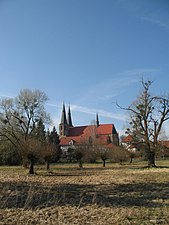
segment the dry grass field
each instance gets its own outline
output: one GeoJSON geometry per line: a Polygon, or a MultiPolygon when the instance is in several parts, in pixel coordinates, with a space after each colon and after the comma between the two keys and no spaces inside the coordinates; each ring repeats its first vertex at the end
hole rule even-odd
{"type": "Polygon", "coordinates": [[[161,167],[149,169],[145,167],[146,163],[138,163],[121,165],[115,164],[107,164],[106,168],[102,168],[101,164],[89,165],[84,165],[84,168],[80,170],[77,165],[58,165],[52,166],[52,173],[45,172],[43,166],[36,167],[36,175],[31,176],[21,167],[0,167],[0,224],[7,225],[46,225],[72,225],[77,224],[82,225],[89,224],[94,225],[125,224],[123,225],[132,224],[169,224],[169,161],[163,161],[156,163],[161,167]]]}

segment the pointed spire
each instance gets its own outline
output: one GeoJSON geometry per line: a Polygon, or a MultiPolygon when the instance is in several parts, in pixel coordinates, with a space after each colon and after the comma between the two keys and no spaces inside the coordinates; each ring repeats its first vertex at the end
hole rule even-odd
{"type": "Polygon", "coordinates": [[[69,105],[68,111],[67,120],[67,124],[72,127],[73,126],[72,123],[71,112],[70,107],[69,105]]]}
{"type": "Polygon", "coordinates": [[[65,124],[66,126],[67,122],[66,117],[65,104],[63,102],[63,106],[61,118],[61,124],[65,124]]]}
{"type": "Polygon", "coordinates": [[[96,115],[96,126],[98,127],[99,126],[99,122],[98,113],[96,115]]]}

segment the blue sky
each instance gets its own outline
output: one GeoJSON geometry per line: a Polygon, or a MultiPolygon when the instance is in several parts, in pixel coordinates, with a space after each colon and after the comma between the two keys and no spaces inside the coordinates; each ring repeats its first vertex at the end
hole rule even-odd
{"type": "MultiPolygon", "coordinates": [[[[37,89],[44,91],[49,98],[46,108],[51,115],[57,128],[60,120],[63,100],[67,106],[71,106],[74,125],[83,125],[90,124],[95,118],[96,111],[99,115],[100,123],[114,123],[120,134],[122,134],[126,123],[126,113],[115,106],[113,102],[118,101],[120,105],[127,107],[137,96],[141,88],[140,80],[143,76],[154,81],[153,85],[152,92],[157,94],[161,94],[165,92],[169,93],[169,0],[164,0],[54,0],[0,0],[0,97],[14,97],[19,94],[20,90],[27,88],[32,90],[37,89]]],[[[169,130],[166,123],[166,130],[169,135],[169,130]]]]}

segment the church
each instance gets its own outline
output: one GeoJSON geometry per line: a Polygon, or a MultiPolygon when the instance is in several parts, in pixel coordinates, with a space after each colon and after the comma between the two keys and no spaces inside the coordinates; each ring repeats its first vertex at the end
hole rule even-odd
{"type": "Polygon", "coordinates": [[[111,148],[115,145],[119,145],[119,136],[114,125],[115,124],[100,124],[98,114],[96,114],[96,119],[95,124],[91,125],[79,126],[73,126],[72,119],[71,111],[69,105],[68,111],[66,114],[65,104],[63,104],[63,106],[61,116],[61,120],[59,125],[59,129],[60,143],[61,148],[66,150],[70,145],[89,144],[93,144],[102,145],[106,147],[111,148]]]}

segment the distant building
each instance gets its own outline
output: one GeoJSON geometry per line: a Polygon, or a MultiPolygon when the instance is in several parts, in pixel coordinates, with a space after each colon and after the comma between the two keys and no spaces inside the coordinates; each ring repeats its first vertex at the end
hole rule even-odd
{"type": "MultiPolygon", "coordinates": [[[[126,136],[122,138],[121,144],[128,150],[131,151],[135,152],[133,151],[139,150],[139,141],[138,143],[134,142],[133,137],[133,136],[129,134],[129,135],[126,136]]],[[[160,151],[163,151],[165,148],[165,150],[168,149],[169,149],[169,140],[159,140],[158,142],[158,146],[162,146],[161,147],[160,151]]],[[[143,140],[142,143],[144,143],[143,140]]],[[[169,156],[169,153],[168,154],[169,156]]]]}
{"type": "Polygon", "coordinates": [[[65,105],[63,103],[63,107],[61,117],[61,121],[59,125],[60,144],[61,148],[66,150],[68,148],[73,145],[78,144],[94,144],[103,145],[110,148],[114,146],[115,145],[119,145],[119,137],[115,127],[114,124],[100,124],[99,121],[98,114],[96,114],[96,120],[95,124],[91,125],[79,126],[73,126],[70,107],[69,105],[67,116],[66,115],[65,105]]]}
{"type": "Polygon", "coordinates": [[[132,135],[128,135],[124,137],[123,138],[121,142],[122,146],[126,149],[131,152],[135,152],[137,149],[133,141],[133,139],[132,135]]]}
{"type": "Polygon", "coordinates": [[[159,143],[160,144],[163,146],[166,146],[164,147],[169,148],[169,140],[160,140],[159,143]]]}

